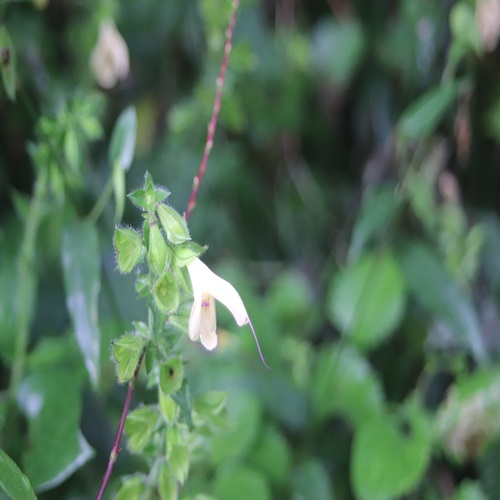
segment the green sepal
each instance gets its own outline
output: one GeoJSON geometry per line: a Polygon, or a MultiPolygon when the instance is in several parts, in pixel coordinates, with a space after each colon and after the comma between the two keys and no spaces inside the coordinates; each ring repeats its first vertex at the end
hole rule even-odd
{"type": "Polygon", "coordinates": [[[175,357],[162,364],[160,368],[159,383],[161,389],[163,393],[169,395],[174,393],[181,388],[184,377],[183,366],[179,358],[175,357]]]}
{"type": "Polygon", "coordinates": [[[159,218],[168,240],[175,245],[182,243],[191,239],[185,219],[175,210],[171,207],[161,203],[157,205],[156,210],[159,218]]]}
{"type": "Polygon", "coordinates": [[[181,268],[188,265],[201,255],[207,250],[208,246],[202,246],[192,241],[187,241],[183,243],[173,247],[173,253],[175,265],[181,268]]]}
{"type": "Polygon", "coordinates": [[[135,206],[143,210],[146,210],[147,206],[146,193],[143,189],[138,189],[128,194],[127,196],[132,202],[135,206]]]}
{"type": "Polygon", "coordinates": [[[156,282],[153,289],[153,294],[156,305],[163,313],[168,314],[176,312],[179,306],[180,297],[178,285],[175,279],[171,273],[167,271],[156,282]]]}
{"type": "Polygon", "coordinates": [[[156,407],[152,406],[142,406],[129,413],[126,419],[125,426],[125,430],[129,437],[129,449],[133,452],[139,453],[148,445],[160,416],[156,407]]]}
{"type": "Polygon", "coordinates": [[[128,382],[132,378],[143,348],[145,344],[145,340],[142,336],[131,333],[130,334],[126,334],[112,342],[112,346],[113,356],[117,364],[117,375],[120,383],[128,382]]]}
{"type": "Polygon", "coordinates": [[[153,272],[158,275],[161,275],[170,263],[172,254],[165,241],[160,229],[155,222],[150,223],[149,240],[149,245],[147,257],[148,263],[153,272]]]}
{"type": "Polygon", "coordinates": [[[165,394],[161,389],[159,392],[159,402],[160,410],[164,418],[167,423],[172,424],[176,422],[179,411],[179,407],[169,394],[165,394]]]}
{"type": "Polygon", "coordinates": [[[118,268],[122,273],[130,273],[134,267],[143,260],[146,250],[143,244],[141,234],[132,229],[116,227],[113,241],[116,252],[116,257],[118,268]]]}

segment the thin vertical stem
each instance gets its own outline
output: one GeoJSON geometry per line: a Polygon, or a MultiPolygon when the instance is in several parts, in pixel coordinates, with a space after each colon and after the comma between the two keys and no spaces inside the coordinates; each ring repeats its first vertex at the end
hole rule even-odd
{"type": "Polygon", "coordinates": [[[26,361],[26,351],[29,338],[29,331],[33,316],[36,284],[36,273],[34,269],[36,239],[42,215],[42,206],[46,190],[46,176],[42,171],[37,178],[35,184],[33,196],[31,201],[21,246],[18,264],[18,276],[16,293],[17,319],[16,324],[17,328],[14,360],[9,387],[9,396],[11,401],[15,399],[17,391],[23,377],[26,361]]]}
{"type": "Polygon", "coordinates": [[[132,378],[129,382],[126,397],[115,439],[110,455],[107,468],[104,476],[96,499],[101,500],[103,496],[110,478],[120,450],[120,443],[123,432],[126,419],[130,405],[135,383],[137,377],[142,363],[145,351],[143,350],[141,353],[132,378]]]}
{"type": "Polygon", "coordinates": [[[229,57],[232,47],[232,40],[239,4],[239,0],[233,0],[230,20],[226,32],[226,36],[222,61],[220,69],[219,75],[216,81],[216,91],[212,113],[208,127],[207,136],[204,149],[203,154],[198,173],[193,180],[193,185],[185,216],[187,222],[196,204],[196,199],[198,191],[206,170],[209,156],[213,145],[213,141],[217,124],[221,103],[223,86],[227,70],[229,57]]]}

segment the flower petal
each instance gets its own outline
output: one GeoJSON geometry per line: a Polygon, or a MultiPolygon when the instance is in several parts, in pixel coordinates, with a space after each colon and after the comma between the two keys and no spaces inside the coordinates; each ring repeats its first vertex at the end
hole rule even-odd
{"type": "Polygon", "coordinates": [[[213,297],[206,293],[204,293],[197,299],[195,299],[191,312],[189,323],[189,335],[192,341],[199,338],[206,349],[211,350],[216,347],[217,343],[216,326],[216,314],[215,301],[213,297]]]}
{"type": "Polygon", "coordinates": [[[231,284],[214,273],[199,259],[196,259],[187,267],[191,278],[193,289],[193,293],[196,298],[199,293],[207,293],[211,295],[226,306],[232,314],[239,326],[248,323],[249,317],[242,300],[235,288],[231,284]]]}

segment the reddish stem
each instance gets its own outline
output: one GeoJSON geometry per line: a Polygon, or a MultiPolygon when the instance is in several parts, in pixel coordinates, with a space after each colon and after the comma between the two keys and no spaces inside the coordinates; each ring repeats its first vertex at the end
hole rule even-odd
{"type": "Polygon", "coordinates": [[[232,48],[232,40],[239,4],[239,0],[233,0],[230,20],[226,32],[226,38],[224,48],[223,57],[220,69],[219,75],[216,82],[216,93],[211,118],[208,127],[207,136],[204,149],[203,154],[198,173],[193,180],[193,185],[185,216],[186,221],[187,221],[196,205],[196,199],[200,185],[204,176],[212,147],[220,109],[223,86],[227,70],[229,55],[232,48]]]}
{"type": "Polygon", "coordinates": [[[135,381],[138,375],[143,359],[145,350],[143,350],[140,356],[132,377],[128,384],[127,393],[119,424],[112,449],[110,455],[106,472],[103,478],[96,500],[101,500],[109,481],[120,450],[119,446],[123,432],[126,419],[130,405],[134,388],[135,381]]]}
{"type": "MultiPolygon", "coordinates": [[[[193,187],[186,211],[185,217],[187,221],[196,204],[196,199],[198,190],[206,170],[209,155],[212,148],[221,103],[222,91],[227,69],[229,56],[232,46],[232,40],[239,4],[239,0],[233,0],[230,20],[226,32],[226,38],[224,48],[223,58],[221,64],[219,75],[216,82],[216,93],[211,118],[208,127],[207,137],[201,162],[198,173],[194,178],[193,183],[193,187]]],[[[109,459],[107,469],[102,481],[96,500],[101,500],[109,481],[120,450],[119,446],[123,432],[127,415],[130,405],[135,382],[137,378],[144,356],[144,350],[139,359],[132,378],[128,385],[127,393],[119,425],[109,459]]]]}

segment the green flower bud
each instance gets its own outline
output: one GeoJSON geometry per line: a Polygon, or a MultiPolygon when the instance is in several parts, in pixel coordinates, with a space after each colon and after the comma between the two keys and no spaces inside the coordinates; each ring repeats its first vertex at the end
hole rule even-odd
{"type": "Polygon", "coordinates": [[[180,297],[178,285],[174,277],[170,272],[167,272],[158,279],[153,288],[153,296],[158,307],[163,313],[170,314],[177,311],[180,297]]]}
{"type": "Polygon", "coordinates": [[[166,243],[159,227],[154,222],[149,229],[149,246],[147,258],[149,266],[157,275],[161,275],[170,263],[171,257],[171,252],[166,243]]]}
{"type": "Polygon", "coordinates": [[[117,262],[119,270],[123,273],[129,273],[144,257],[145,251],[145,247],[143,246],[141,234],[132,229],[116,227],[114,237],[114,244],[117,256],[117,262]]]}
{"type": "Polygon", "coordinates": [[[191,239],[185,219],[176,211],[172,208],[162,203],[158,205],[156,209],[159,218],[168,240],[175,245],[179,244],[191,239]]]}

